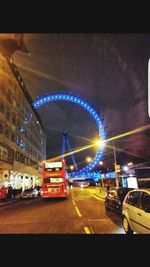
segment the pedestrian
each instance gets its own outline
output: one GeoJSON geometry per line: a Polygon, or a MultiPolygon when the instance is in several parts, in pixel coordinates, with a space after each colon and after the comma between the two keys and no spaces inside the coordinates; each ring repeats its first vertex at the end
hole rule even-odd
{"type": "Polygon", "coordinates": [[[107,192],[110,188],[110,187],[108,184],[107,188],[107,192]]]}
{"type": "Polygon", "coordinates": [[[7,196],[8,200],[11,200],[12,199],[12,195],[13,191],[12,193],[13,190],[11,185],[8,186],[8,191],[7,196]]]}
{"type": "Polygon", "coordinates": [[[13,188],[12,193],[14,200],[16,196],[16,192],[15,188],[13,188]]]}
{"type": "Polygon", "coordinates": [[[1,189],[1,200],[2,202],[6,201],[7,193],[7,191],[4,185],[3,185],[1,189]]]}

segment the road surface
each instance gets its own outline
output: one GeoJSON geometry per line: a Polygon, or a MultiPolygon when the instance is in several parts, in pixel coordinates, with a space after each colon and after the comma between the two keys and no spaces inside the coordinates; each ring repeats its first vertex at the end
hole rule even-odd
{"type": "Polygon", "coordinates": [[[57,199],[43,200],[40,198],[32,200],[28,199],[17,202],[10,206],[0,208],[0,234],[124,234],[124,232],[121,223],[121,218],[116,214],[112,212],[106,212],[104,205],[104,200],[99,197],[96,193],[96,189],[91,187],[92,188],[79,188],[75,187],[69,190],[69,195],[67,199],[57,199]]]}

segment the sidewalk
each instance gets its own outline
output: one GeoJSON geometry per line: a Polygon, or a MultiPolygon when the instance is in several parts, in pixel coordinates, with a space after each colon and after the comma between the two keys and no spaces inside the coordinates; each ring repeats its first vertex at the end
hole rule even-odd
{"type": "Polygon", "coordinates": [[[0,201],[0,209],[2,207],[9,206],[19,201],[20,201],[20,196],[18,196],[20,195],[16,196],[16,198],[11,200],[6,200],[6,202],[1,202],[1,198],[0,201]]]}
{"type": "Polygon", "coordinates": [[[99,188],[95,188],[95,193],[94,194],[104,200],[106,198],[106,194],[107,192],[106,188],[98,187],[99,188]]]}

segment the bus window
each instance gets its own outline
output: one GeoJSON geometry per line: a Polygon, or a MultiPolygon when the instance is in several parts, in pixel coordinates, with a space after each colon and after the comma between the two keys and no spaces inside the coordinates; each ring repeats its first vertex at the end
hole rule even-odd
{"type": "Polygon", "coordinates": [[[68,193],[68,183],[66,167],[64,160],[59,161],[55,162],[50,162],[45,160],[42,164],[42,191],[41,195],[44,200],[44,198],[63,197],[67,197],[68,193]]]}

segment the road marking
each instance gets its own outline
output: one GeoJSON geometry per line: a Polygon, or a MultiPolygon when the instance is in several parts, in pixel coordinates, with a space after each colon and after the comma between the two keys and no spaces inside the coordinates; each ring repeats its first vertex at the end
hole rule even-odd
{"type": "Polygon", "coordinates": [[[75,206],[75,208],[79,217],[83,217],[82,216],[77,206],[75,206]]]}
{"type": "Polygon", "coordinates": [[[76,204],[74,200],[72,198],[73,205],[77,206],[76,205],[76,204]]]}
{"type": "Polygon", "coordinates": [[[90,229],[92,234],[94,234],[94,232],[91,226],[89,227],[90,229]]]}
{"type": "Polygon", "coordinates": [[[92,228],[90,227],[85,226],[84,229],[84,230],[86,234],[90,234],[94,233],[92,228]]]}
{"type": "Polygon", "coordinates": [[[91,234],[90,229],[88,227],[84,227],[84,230],[86,234],[91,234]]]}
{"type": "Polygon", "coordinates": [[[92,196],[98,200],[100,200],[104,202],[106,200],[104,199],[103,199],[96,195],[92,194],[92,196]]]}
{"type": "Polygon", "coordinates": [[[82,216],[77,206],[76,205],[75,201],[72,199],[73,204],[75,207],[77,213],[79,217],[83,217],[82,216]]]}

